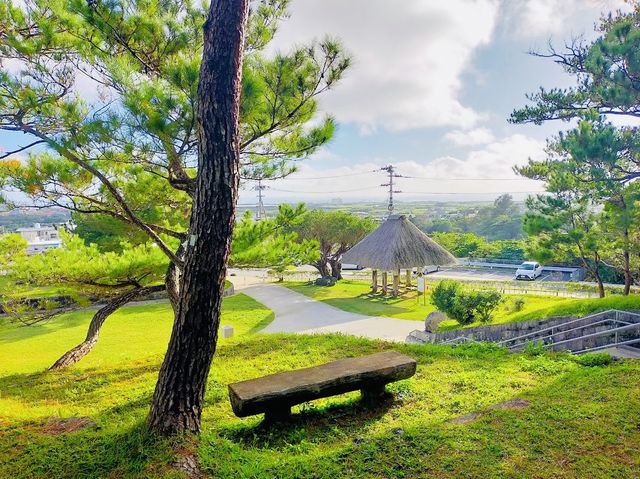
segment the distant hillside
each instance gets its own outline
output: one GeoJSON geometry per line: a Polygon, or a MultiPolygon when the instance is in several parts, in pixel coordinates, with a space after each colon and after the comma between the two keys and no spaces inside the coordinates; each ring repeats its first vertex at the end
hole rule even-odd
{"type": "Polygon", "coordinates": [[[14,231],[18,228],[32,225],[36,223],[50,224],[55,223],[62,223],[67,221],[72,217],[68,211],[61,208],[31,209],[22,208],[6,211],[0,211],[0,233],[5,232],[10,232],[14,231]]]}

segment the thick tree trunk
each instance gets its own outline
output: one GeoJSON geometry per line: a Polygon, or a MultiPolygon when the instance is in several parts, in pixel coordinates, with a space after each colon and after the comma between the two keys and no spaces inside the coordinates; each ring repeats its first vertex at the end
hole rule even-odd
{"type": "Polygon", "coordinates": [[[325,277],[330,275],[329,269],[327,260],[320,259],[312,264],[311,265],[317,269],[319,273],[322,277],[325,277]]]}
{"type": "Polygon", "coordinates": [[[148,419],[150,429],[165,436],[185,432],[199,433],[206,382],[216,346],[227,259],[229,254],[234,223],[239,179],[239,112],[244,34],[248,10],[248,0],[213,0],[204,27],[204,47],[198,94],[198,123],[199,149],[198,174],[187,247],[180,283],[178,309],[168,347],[159,375],[148,419]]]}
{"type": "Polygon", "coordinates": [[[84,341],[61,356],[48,370],[57,370],[65,368],[77,363],[89,353],[98,341],[99,334],[104,323],[108,317],[120,308],[136,298],[155,292],[163,291],[164,286],[160,286],[136,288],[120,295],[114,298],[96,312],[91,321],[84,341]]]}
{"type": "Polygon", "coordinates": [[[331,276],[339,280],[343,279],[342,274],[341,276],[342,266],[341,262],[342,261],[333,259],[329,261],[331,268],[331,276]]]}
{"type": "Polygon", "coordinates": [[[330,276],[329,262],[330,262],[331,245],[321,241],[320,246],[320,258],[311,265],[317,269],[319,273],[322,277],[330,276]]]}

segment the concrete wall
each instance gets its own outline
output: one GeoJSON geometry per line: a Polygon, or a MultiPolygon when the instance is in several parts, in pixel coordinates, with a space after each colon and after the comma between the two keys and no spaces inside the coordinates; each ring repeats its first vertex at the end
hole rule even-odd
{"type": "MultiPolygon", "coordinates": [[[[422,331],[413,331],[407,339],[409,343],[439,343],[458,338],[468,338],[476,341],[497,342],[518,337],[548,328],[553,327],[554,343],[608,330],[612,327],[610,323],[606,324],[584,326],[590,322],[616,318],[615,313],[603,312],[591,316],[589,321],[565,324],[576,319],[575,317],[559,317],[542,320],[536,320],[459,329],[445,332],[429,333],[422,331]],[[580,326],[586,327],[573,331],[569,331],[580,326]]],[[[596,347],[610,343],[615,333],[594,338],[581,339],[551,347],[555,350],[569,349],[574,350],[596,347]]],[[[638,328],[632,330],[619,333],[619,340],[634,339],[640,336],[640,319],[635,315],[619,312],[617,319],[638,324],[638,328]]],[[[533,335],[529,340],[533,341],[548,334],[548,332],[544,332],[539,335],[533,335]]]]}

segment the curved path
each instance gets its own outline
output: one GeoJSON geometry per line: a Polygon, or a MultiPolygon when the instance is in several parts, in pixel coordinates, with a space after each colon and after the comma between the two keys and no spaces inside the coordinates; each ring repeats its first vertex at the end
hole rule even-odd
{"type": "Polygon", "coordinates": [[[330,333],[335,332],[350,335],[390,341],[404,342],[409,333],[417,329],[423,330],[424,322],[381,317],[367,316],[344,311],[291,290],[285,287],[273,284],[262,284],[247,287],[238,290],[263,304],[274,312],[276,318],[261,332],[312,333],[330,333]]]}

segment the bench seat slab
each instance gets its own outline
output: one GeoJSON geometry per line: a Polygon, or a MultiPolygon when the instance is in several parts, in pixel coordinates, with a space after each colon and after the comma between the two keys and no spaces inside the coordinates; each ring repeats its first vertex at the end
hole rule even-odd
{"type": "Polygon", "coordinates": [[[358,390],[379,390],[389,383],[414,376],[416,369],[416,360],[393,350],[362,357],[341,359],[318,366],[265,376],[260,378],[230,384],[228,388],[232,409],[237,416],[244,417],[274,410],[285,410],[294,405],[308,401],[358,390]]]}

